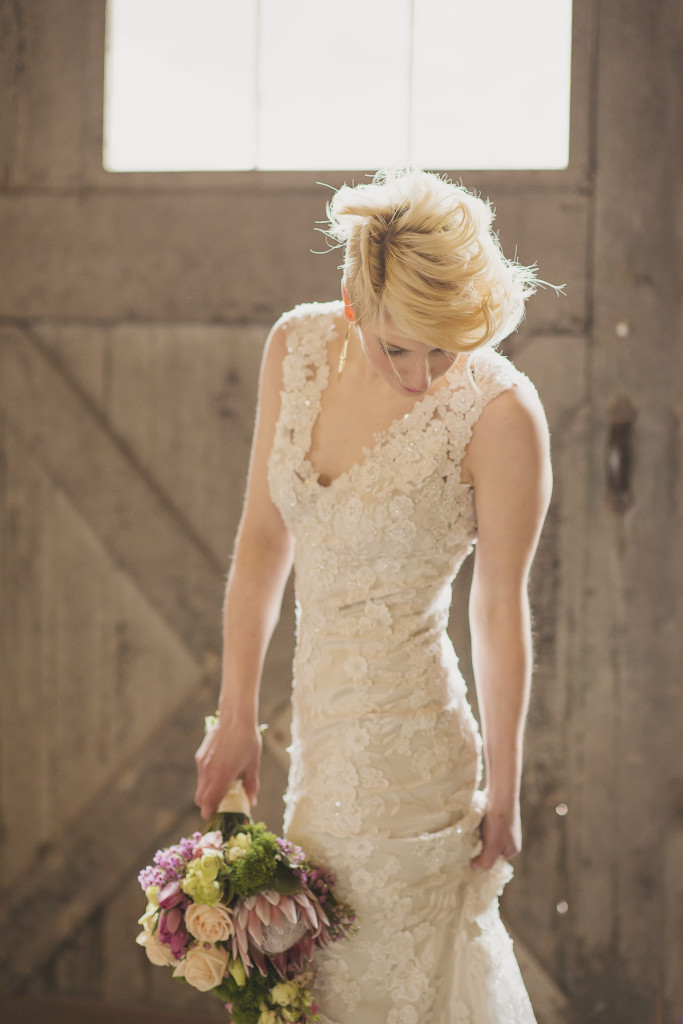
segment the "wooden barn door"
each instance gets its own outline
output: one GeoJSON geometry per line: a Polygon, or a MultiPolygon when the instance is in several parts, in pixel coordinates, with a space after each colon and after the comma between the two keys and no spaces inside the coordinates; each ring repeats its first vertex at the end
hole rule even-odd
{"type": "MultiPolygon", "coordinates": [[[[142,903],[134,875],[158,846],[195,827],[192,756],[218,685],[222,592],[241,504],[261,349],[268,327],[285,307],[338,295],[337,255],[315,256],[327,191],[315,184],[322,175],[106,175],[100,164],[105,2],[0,0],[0,81],[5,119],[0,128],[0,495],[2,658],[0,777],[3,898],[0,904],[0,991],[134,1002],[224,1017],[224,1011],[147,964],[133,940],[142,903]]],[[[673,529],[680,520],[680,345],[674,341],[680,303],[671,212],[680,150],[676,47],[681,27],[673,0],[653,9],[634,0],[576,0],[574,14],[571,164],[565,172],[463,173],[464,184],[494,199],[503,247],[567,290],[563,299],[546,290],[533,299],[527,320],[505,349],[539,386],[553,434],[555,495],[533,575],[537,668],[529,723],[524,807],[526,846],[504,904],[541,1024],[557,1024],[577,1008],[584,1023],[663,1024],[680,999],[680,803],[675,779],[681,751],[674,701],[680,656],[680,544],[673,529]]],[[[269,724],[261,813],[276,828],[280,822],[293,618],[290,592],[265,673],[262,716],[269,724]]],[[[456,591],[452,629],[466,675],[465,576],[456,591]]],[[[323,179],[338,186],[349,176],[329,174],[323,179]]]]}

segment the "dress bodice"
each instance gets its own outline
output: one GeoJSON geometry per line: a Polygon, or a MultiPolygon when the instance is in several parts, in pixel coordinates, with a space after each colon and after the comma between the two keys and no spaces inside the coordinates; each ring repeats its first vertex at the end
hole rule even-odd
{"type": "Polygon", "coordinates": [[[323,487],[308,457],[312,432],[330,374],[326,351],[340,313],[340,302],[300,306],[285,316],[288,352],[284,362],[282,406],[269,466],[271,494],[297,541],[295,560],[298,599],[303,613],[324,615],[326,608],[334,611],[335,624],[354,618],[354,628],[363,632],[366,603],[382,604],[413,621],[404,605],[407,598],[412,609],[447,611],[450,601],[449,586],[477,537],[473,489],[461,480],[461,463],[474,426],[485,405],[523,376],[502,355],[485,348],[470,358],[470,372],[449,374],[449,384],[419,399],[410,411],[379,432],[358,463],[323,487]]]}

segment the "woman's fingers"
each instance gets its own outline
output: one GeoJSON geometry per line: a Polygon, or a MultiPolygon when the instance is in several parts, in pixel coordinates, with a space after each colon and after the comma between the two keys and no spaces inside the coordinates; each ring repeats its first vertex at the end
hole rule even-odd
{"type": "Polygon", "coordinates": [[[259,732],[226,730],[221,732],[214,726],[206,735],[195,756],[198,778],[194,801],[199,807],[202,815],[206,820],[211,817],[232,783],[237,779],[242,779],[244,787],[251,804],[255,804],[259,786],[259,768],[261,749],[261,741],[259,732]]]}
{"type": "Polygon", "coordinates": [[[472,867],[483,870],[489,870],[500,856],[509,859],[520,852],[521,840],[516,837],[516,830],[514,825],[502,819],[485,815],[481,824],[482,851],[471,862],[472,867]]]}
{"type": "Polygon", "coordinates": [[[247,769],[244,774],[242,779],[244,788],[250,803],[253,807],[256,802],[258,793],[260,787],[259,772],[258,764],[247,769]]]}

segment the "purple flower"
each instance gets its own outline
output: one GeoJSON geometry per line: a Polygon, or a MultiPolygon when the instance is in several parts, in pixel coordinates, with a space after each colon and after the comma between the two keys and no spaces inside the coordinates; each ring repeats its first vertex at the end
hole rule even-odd
{"type": "Polygon", "coordinates": [[[153,859],[153,864],[142,870],[137,878],[144,892],[151,886],[156,886],[162,890],[168,883],[184,877],[188,862],[192,859],[194,847],[202,837],[202,833],[198,831],[189,836],[181,838],[178,844],[157,851],[153,859]]]}
{"type": "Polygon", "coordinates": [[[175,880],[166,884],[160,891],[158,897],[159,906],[165,911],[178,906],[185,898],[183,891],[181,890],[179,881],[175,880]]]}
{"type": "Polygon", "coordinates": [[[281,837],[277,837],[277,845],[281,853],[293,864],[301,864],[305,859],[305,854],[302,848],[281,837]]]}
{"type": "Polygon", "coordinates": [[[161,910],[158,921],[158,936],[160,941],[170,947],[176,959],[180,959],[185,952],[189,941],[189,936],[185,927],[183,914],[180,907],[176,906],[168,910],[161,910]]]}

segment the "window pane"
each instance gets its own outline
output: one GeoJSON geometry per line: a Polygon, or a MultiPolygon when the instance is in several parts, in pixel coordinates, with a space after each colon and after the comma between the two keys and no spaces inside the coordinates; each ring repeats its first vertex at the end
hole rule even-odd
{"type": "Polygon", "coordinates": [[[415,0],[412,162],[422,166],[456,168],[565,168],[568,162],[571,37],[571,0],[479,0],[475,3],[455,3],[451,0],[415,0]]]}
{"type": "Polygon", "coordinates": [[[341,6],[336,0],[297,0],[296,4],[277,0],[262,0],[261,131],[258,165],[263,168],[294,169],[362,168],[407,161],[410,48],[410,0],[345,0],[341,6]]]}
{"type": "Polygon", "coordinates": [[[254,167],[256,152],[256,105],[257,5],[243,0],[110,0],[108,7],[105,100],[105,167],[110,170],[150,170],[237,169],[254,167]]]}
{"type": "Polygon", "coordinates": [[[408,161],[427,168],[565,168],[568,161],[572,0],[357,0],[271,0],[108,0],[104,165],[109,170],[369,169],[408,161]]]}

